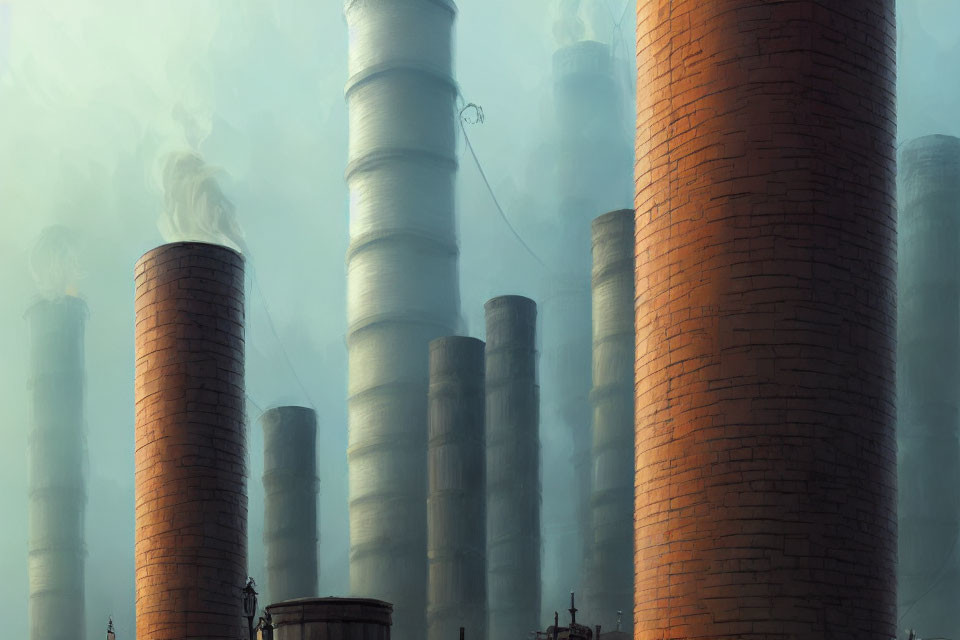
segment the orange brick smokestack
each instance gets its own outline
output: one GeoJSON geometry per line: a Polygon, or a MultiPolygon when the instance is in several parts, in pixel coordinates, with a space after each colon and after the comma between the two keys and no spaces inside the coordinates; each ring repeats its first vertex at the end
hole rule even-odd
{"type": "Polygon", "coordinates": [[[136,454],[136,535],[135,540],[137,636],[139,640],[180,640],[194,638],[242,638],[248,633],[242,616],[241,592],[246,581],[247,507],[245,468],[244,377],[244,281],[242,256],[229,248],[210,244],[183,242],[162,246],[145,254],[136,266],[136,454]]]}
{"type": "Polygon", "coordinates": [[[886,638],[895,637],[896,469],[894,373],[896,272],[895,159],[895,20],[893,0],[763,2],[759,0],[639,0],[638,5],[638,87],[637,157],[635,639],[886,638]]]}

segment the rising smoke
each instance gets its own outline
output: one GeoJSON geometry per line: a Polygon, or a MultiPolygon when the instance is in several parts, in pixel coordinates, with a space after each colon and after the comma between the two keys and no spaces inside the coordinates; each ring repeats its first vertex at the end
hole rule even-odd
{"type": "Polygon", "coordinates": [[[76,295],[75,289],[81,274],[74,231],[63,225],[53,225],[43,230],[30,255],[30,268],[40,294],[44,297],[50,299],[66,295],[76,295]]]}
{"type": "Polygon", "coordinates": [[[201,144],[208,138],[212,130],[212,113],[208,111],[201,111],[197,109],[189,109],[182,102],[178,102],[174,107],[171,113],[172,119],[183,128],[184,136],[188,145],[194,150],[199,149],[201,144]]]}
{"type": "Polygon", "coordinates": [[[623,15],[614,15],[610,5],[606,0],[556,0],[556,17],[553,28],[553,32],[557,47],[563,47],[584,40],[594,40],[611,45],[614,33],[623,21],[623,15]]]}
{"type": "Polygon", "coordinates": [[[581,0],[557,0],[557,17],[554,24],[554,36],[559,47],[566,46],[584,39],[586,32],[585,24],[580,16],[581,0]]]}
{"type": "Polygon", "coordinates": [[[163,173],[163,182],[165,209],[157,225],[167,242],[197,241],[223,245],[245,253],[246,248],[242,232],[235,218],[235,207],[222,191],[216,177],[221,172],[206,163],[200,155],[194,152],[181,152],[170,155],[166,162],[163,173]]]}

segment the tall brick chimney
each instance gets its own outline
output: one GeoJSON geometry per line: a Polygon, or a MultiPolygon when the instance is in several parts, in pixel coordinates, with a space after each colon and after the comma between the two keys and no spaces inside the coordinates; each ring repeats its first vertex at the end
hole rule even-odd
{"type": "Polygon", "coordinates": [[[141,640],[176,640],[210,638],[241,638],[247,634],[246,621],[242,619],[241,595],[247,574],[247,519],[244,366],[244,276],[242,256],[231,249],[213,244],[182,242],[162,246],[145,254],[136,265],[136,412],[135,445],[136,524],[135,545],[137,638],[141,640]]]}
{"type": "Polygon", "coordinates": [[[896,636],[896,466],[894,374],[896,304],[895,127],[895,17],[893,0],[762,2],[755,0],[639,0],[638,9],[638,98],[637,153],[635,639],[888,638],[896,636]]]}

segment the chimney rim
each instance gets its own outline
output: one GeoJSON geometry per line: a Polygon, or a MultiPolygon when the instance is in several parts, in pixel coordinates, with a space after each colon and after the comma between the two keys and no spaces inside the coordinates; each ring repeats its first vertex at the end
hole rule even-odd
{"type": "Polygon", "coordinates": [[[182,247],[184,248],[191,247],[206,249],[213,248],[225,251],[237,257],[242,263],[245,259],[243,254],[239,251],[231,247],[216,243],[200,241],[176,241],[163,244],[155,247],[142,254],[136,263],[136,269],[139,270],[142,264],[154,256],[182,247]]]}

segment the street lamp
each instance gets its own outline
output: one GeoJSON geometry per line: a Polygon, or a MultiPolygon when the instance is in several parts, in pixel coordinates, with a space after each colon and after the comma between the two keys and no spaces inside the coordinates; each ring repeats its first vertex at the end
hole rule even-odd
{"type": "Polygon", "coordinates": [[[251,576],[242,592],[242,600],[244,617],[248,618],[249,640],[254,640],[253,629],[253,620],[256,614],[257,608],[257,593],[255,590],[255,581],[251,576]]]}
{"type": "Polygon", "coordinates": [[[106,640],[116,640],[116,635],[114,629],[114,627],[111,616],[108,621],[108,625],[106,635],[106,640]]]}

